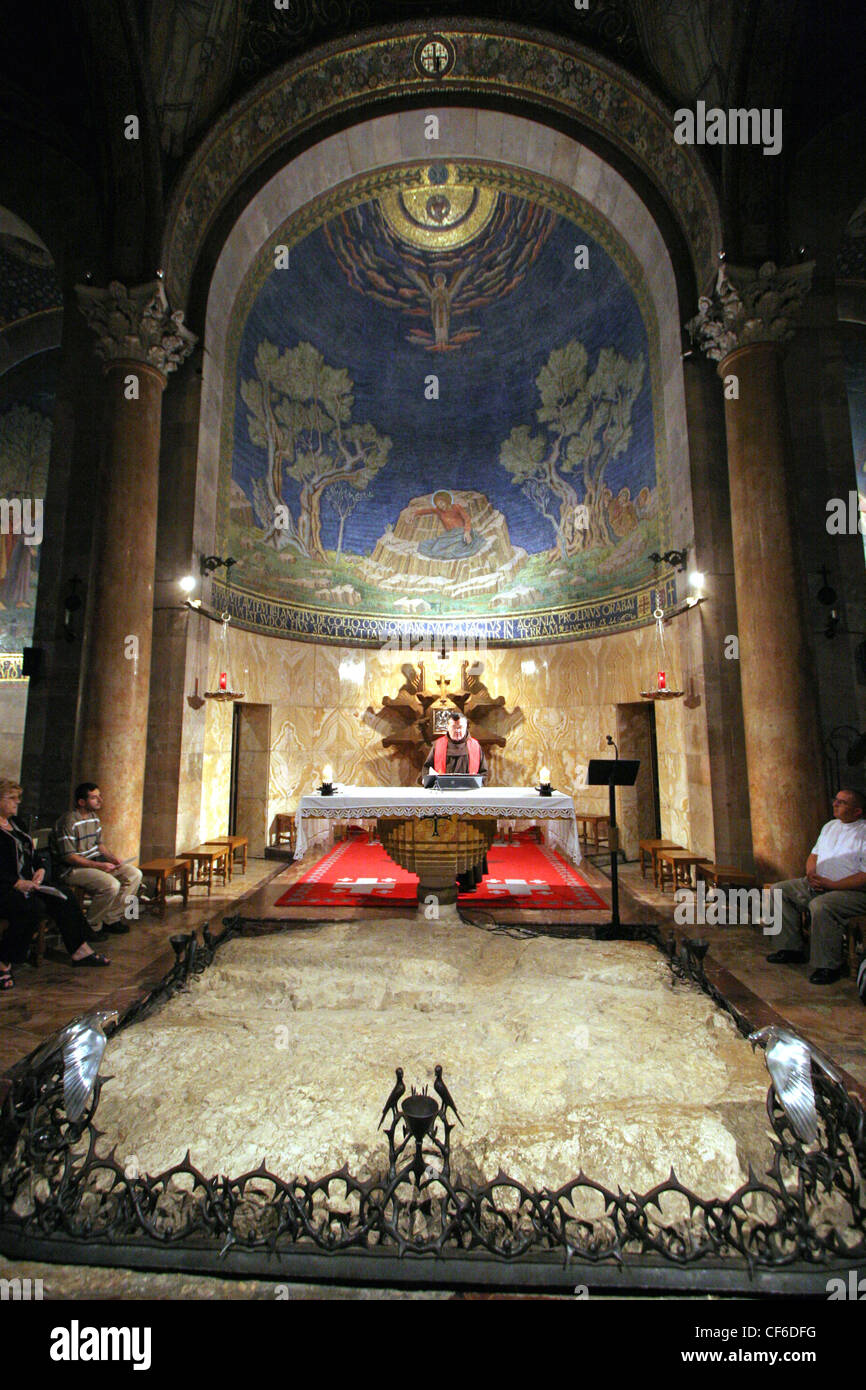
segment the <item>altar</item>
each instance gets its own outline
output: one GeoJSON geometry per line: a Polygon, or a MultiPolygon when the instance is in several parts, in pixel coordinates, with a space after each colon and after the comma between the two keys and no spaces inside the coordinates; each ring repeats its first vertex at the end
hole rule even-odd
{"type": "Polygon", "coordinates": [[[376,819],[377,835],[390,859],[419,878],[418,899],[422,904],[431,893],[442,903],[457,901],[457,874],[480,866],[496,835],[498,820],[543,821],[547,827],[549,844],[577,864],[581,861],[574,804],[570,796],[557,792],[542,797],[534,788],[502,787],[443,792],[415,787],[366,787],[344,786],[332,795],[310,794],[300,798],[296,815],[296,856],[300,858],[317,838],[310,822],[367,819],[376,819]]]}

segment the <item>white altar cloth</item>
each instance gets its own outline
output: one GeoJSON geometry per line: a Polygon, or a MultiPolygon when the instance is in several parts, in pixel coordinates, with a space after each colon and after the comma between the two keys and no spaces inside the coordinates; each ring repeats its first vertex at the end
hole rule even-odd
{"type": "Polygon", "coordinates": [[[555,791],[550,797],[542,797],[535,789],[520,787],[497,787],[461,792],[450,791],[438,792],[418,787],[381,787],[341,786],[334,795],[308,794],[300,798],[296,814],[296,857],[300,858],[320,836],[308,822],[321,819],[334,820],[372,819],[378,817],[419,818],[457,814],[511,820],[538,820],[547,823],[550,844],[579,865],[581,859],[573,798],[555,791]]]}

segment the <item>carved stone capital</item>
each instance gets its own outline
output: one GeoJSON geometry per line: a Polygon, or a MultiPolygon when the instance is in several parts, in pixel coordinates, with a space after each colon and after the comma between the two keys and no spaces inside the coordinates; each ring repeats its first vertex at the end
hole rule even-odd
{"type": "Polygon", "coordinates": [[[803,300],[810,287],[814,261],[780,269],[772,262],[765,262],[759,270],[721,265],[713,295],[699,299],[699,313],[686,325],[692,340],[712,361],[721,362],[737,349],[758,342],[784,342],[794,334],[803,300]]]}
{"type": "Polygon", "coordinates": [[[96,352],[107,362],[127,361],[145,363],[165,375],[177,369],[191,351],[198,339],[183,324],[183,311],[170,311],[163,283],[157,280],[131,289],[113,280],[106,289],[82,285],[75,286],[80,310],[97,336],[96,352]]]}

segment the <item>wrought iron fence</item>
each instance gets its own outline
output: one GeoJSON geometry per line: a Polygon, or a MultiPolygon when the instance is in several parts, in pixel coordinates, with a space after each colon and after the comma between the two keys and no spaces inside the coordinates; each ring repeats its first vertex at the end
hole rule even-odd
{"type": "MultiPolygon", "coordinates": [[[[62,1061],[55,1056],[35,1066],[31,1057],[15,1067],[0,1118],[0,1246],[6,1255],[59,1260],[281,1275],[368,1278],[419,1282],[534,1283],[566,1287],[577,1277],[608,1286],[819,1291],[832,1273],[866,1263],[866,1113],[859,1101],[826,1076],[814,1076],[821,1142],[806,1149],[795,1136],[770,1087],[766,1103],[774,1156],[765,1174],[754,1174],[728,1198],[701,1198],[674,1174],[644,1194],[616,1192],[582,1172],[558,1188],[531,1188],[501,1171],[487,1182],[465,1182],[453,1168],[451,1144],[453,1101],[437,1068],[436,1097],[413,1093],[403,1101],[402,1076],[385,1103],[387,1156],[379,1173],[364,1181],[344,1167],[319,1178],[283,1177],[262,1166],[238,1177],[208,1176],[191,1164],[189,1151],[183,1161],[155,1176],[132,1172],[101,1146],[95,1119],[105,1079],[98,1078],[86,1113],[74,1124],[63,1111],[62,1061]]],[[[172,938],[176,961],[160,985],[125,1014],[120,1027],[131,1026],[207,968],[222,945],[242,930],[238,919],[229,919],[222,937],[186,935],[172,938]]],[[[703,942],[659,943],[678,978],[697,984],[731,1012],[743,1030],[749,1026],[705,978],[703,942]]]]}

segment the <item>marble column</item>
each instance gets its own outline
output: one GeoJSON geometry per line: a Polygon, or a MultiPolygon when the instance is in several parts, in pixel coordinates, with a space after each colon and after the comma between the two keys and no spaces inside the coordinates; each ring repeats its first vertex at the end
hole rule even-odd
{"type": "Polygon", "coordinates": [[[182,313],[170,313],[162,283],[158,281],[131,290],[114,281],[106,290],[77,286],[80,309],[97,335],[97,351],[104,361],[103,459],[97,500],[100,527],[86,617],[85,660],[78,742],[78,777],[98,783],[105,798],[103,821],[107,845],[123,857],[139,854],[147,738],[156,540],[162,393],[168,376],[190,351],[195,339],[182,325],[182,313]]]}
{"type": "Polygon", "coordinates": [[[783,374],[782,343],[791,336],[812,269],[805,265],[781,272],[769,262],[758,271],[722,267],[713,299],[701,299],[699,316],[689,325],[693,337],[717,364],[724,388],[739,653],[752,835],[757,872],[765,881],[800,874],[819,827],[827,818],[815,677],[806,631],[802,580],[795,546],[791,509],[791,465],[783,374]]]}
{"type": "MultiPolygon", "coordinates": [[[[733,863],[751,871],[753,854],[748,800],[745,794],[747,774],[739,660],[731,659],[728,638],[737,631],[737,620],[725,421],[718,380],[711,363],[694,353],[683,364],[693,507],[696,519],[694,551],[689,558],[690,567],[704,573],[707,602],[680,621],[680,638],[689,653],[688,668],[702,683],[706,714],[709,792],[712,810],[713,856],[718,863],[733,863]]],[[[700,775],[700,766],[689,769],[690,786],[700,775]]]]}

